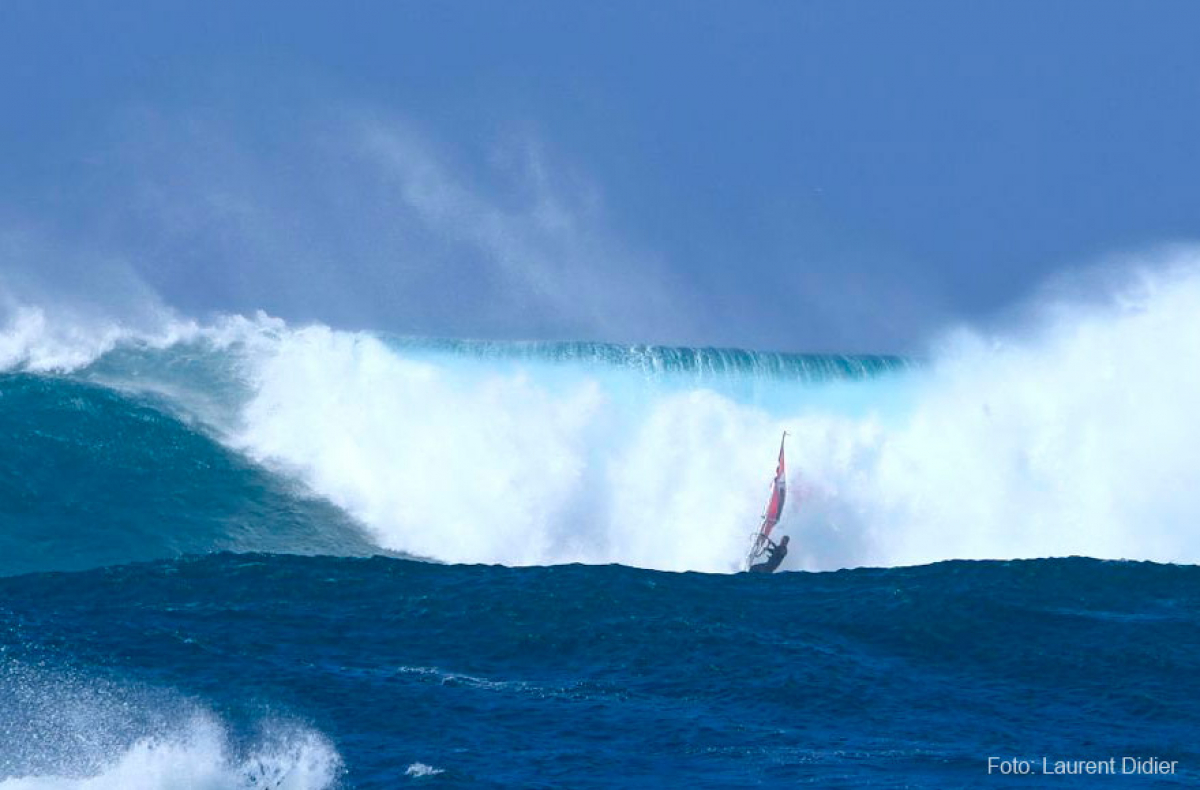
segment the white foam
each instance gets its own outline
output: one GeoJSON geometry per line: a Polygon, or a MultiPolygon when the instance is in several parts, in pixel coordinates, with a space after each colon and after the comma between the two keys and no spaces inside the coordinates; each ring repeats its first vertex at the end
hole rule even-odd
{"type": "Polygon", "coordinates": [[[286,464],[320,492],[370,526],[383,545],[420,555],[467,562],[539,563],[556,559],[556,529],[579,496],[586,460],[604,396],[587,381],[555,392],[524,375],[460,376],[442,366],[405,359],[372,336],[347,334],[316,327],[291,332],[259,366],[255,397],[246,410],[242,445],[259,458],[286,464]]]}
{"type": "Polygon", "coordinates": [[[444,770],[422,763],[417,762],[408,766],[405,772],[405,775],[419,778],[441,774],[444,770]]]}
{"type": "Polygon", "coordinates": [[[234,345],[260,348],[286,329],[285,323],[260,311],[249,317],[234,315],[219,316],[205,324],[183,316],[154,299],[149,299],[135,310],[126,308],[123,312],[109,312],[95,306],[82,306],[72,301],[54,302],[31,301],[14,293],[0,279],[0,371],[20,370],[34,372],[68,373],[84,368],[118,347],[134,347],[161,350],[187,343],[203,342],[212,350],[224,350],[234,345]]]}
{"type": "Polygon", "coordinates": [[[226,790],[270,787],[282,790],[314,790],[333,786],[342,770],[340,757],[324,738],[312,732],[303,732],[277,742],[264,743],[242,756],[236,755],[222,726],[210,715],[197,715],[176,731],[140,738],[107,762],[81,775],[43,775],[14,777],[0,781],[2,790],[226,790]]]}
{"type": "Polygon", "coordinates": [[[274,718],[257,721],[252,738],[234,738],[216,713],[171,691],[55,673],[9,660],[0,663],[0,790],[222,790],[270,787],[285,790],[315,790],[334,786],[342,772],[342,759],[326,738],[310,728],[274,718]]]}
{"type": "Polygon", "coordinates": [[[828,420],[813,416],[798,422],[797,446],[807,447],[808,468],[829,483],[838,500],[851,506],[850,527],[870,536],[862,555],[850,558],[856,563],[914,563],[954,557],[997,558],[1084,554],[1090,556],[1184,562],[1200,561],[1200,537],[1193,528],[1200,508],[1200,273],[1193,265],[1141,278],[1105,305],[1056,305],[1050,317],[1019,341],[961,332],[948,342],[920,391],[914,411],[901,423],[854,436],[862,425],[831,428],[828,420]]]}
{"type": "Polygon", "coordinates": [[[647,389],[635,374],[550,374],[533,366],[460,368],[453,360],[415,362],[371,337],[315,328],[286,333],[257,369],[256,396],[247,410],[243,446],[262,460],[284,465],[371,528],[382,546],[450,561],[499,563],[612,562],[672,570],[731,570],[760,511],[780,430],[791,429],[793,498],[784,525],[801,539],[787,565],[813,568],[923,562],[949,558],[1020,557],[1072,554],[1193,562],[1200,560],[1200,540],[1191,526],[1200,512],[1200,418],[1200,273],[1191,262],[1147,278],[1102,304],[1058,306],[1019,339],[960,332],[947,342],[930,365],[904,382],[864,382],[877,390],[874,408],[841,411],[816,393],[793,388],[794,403],[768,412],[708,389],[647,389]]]}

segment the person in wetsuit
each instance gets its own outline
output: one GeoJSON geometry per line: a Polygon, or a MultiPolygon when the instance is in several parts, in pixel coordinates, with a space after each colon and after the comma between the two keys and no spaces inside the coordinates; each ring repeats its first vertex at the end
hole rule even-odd
{"type": "Polygon", "coordinates": [[[774,572],[780,565],[786,556],[788,549],[789,536],[784,535],[778,545],[767,539],[768,546],[767,550],[768,558],[763,562],[752,565],[748,572],[770,573],[774,572]]]}

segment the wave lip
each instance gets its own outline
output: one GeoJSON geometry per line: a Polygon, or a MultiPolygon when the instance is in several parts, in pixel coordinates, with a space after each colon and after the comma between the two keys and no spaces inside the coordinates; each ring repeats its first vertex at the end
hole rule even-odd
{"type": "Polygon", "coordinates": [[[520,360],[532,362],[601,366],[625,369],[647,375],[696,374],[699,378],[749,375],[808,381],[820,381],[868,378],[886,373],[908,369],[913,363],[910,359],[896,355],[787,353],[715,347],[683,347],[640,344],[629,345],[576,341],[493,341],[386,337],[388,345],[402,352],[430,352],[486,360],[503,361],[520,360]]]}

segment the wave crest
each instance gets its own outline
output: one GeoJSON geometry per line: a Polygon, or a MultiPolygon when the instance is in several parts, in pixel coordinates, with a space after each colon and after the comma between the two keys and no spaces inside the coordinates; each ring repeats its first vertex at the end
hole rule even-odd
{"type": "Polygon", "coordinates": [[[1186,257],[1098,300],[1057,302],[1016,333],[955,332],[921,365],[882,363],[879,359],[789,358],[698,350],[642,350],[603,346],[412,341],[316,326],[295,328],[265,317],[225,320],[166,346],[124,341],[73,375],[139,394],[149,392],[252,460],[292,479],[346,511],[384,549],[448,561],[507,564],[617,563],[670,570],[733,570],[760,513],[780,431],[790,430],[791,496],[782,529],[796,537],[790,569],[919,563],[951,558],[1008,558],[1076,554],[1186,562],[1200,561],[1200,540],[1190,526],[1200,512],[1200,422],[1194,412],[1200,397],[1200,265],[1186,257]]]}

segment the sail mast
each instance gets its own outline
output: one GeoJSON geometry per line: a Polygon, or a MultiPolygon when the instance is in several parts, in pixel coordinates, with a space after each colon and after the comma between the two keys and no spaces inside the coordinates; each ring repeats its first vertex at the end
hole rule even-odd
{"type": "Polygon", "coordinates": [[[784,430],[781,440],[777,465],[775,476],[772,482],[771,494],[768,500],[759,529],[755,536],[746,560],[747,569],[763,553],[766,548],[771,532],[780,520],[786,499],[786,473],[785,444],[788,433],[784,430]]]}

